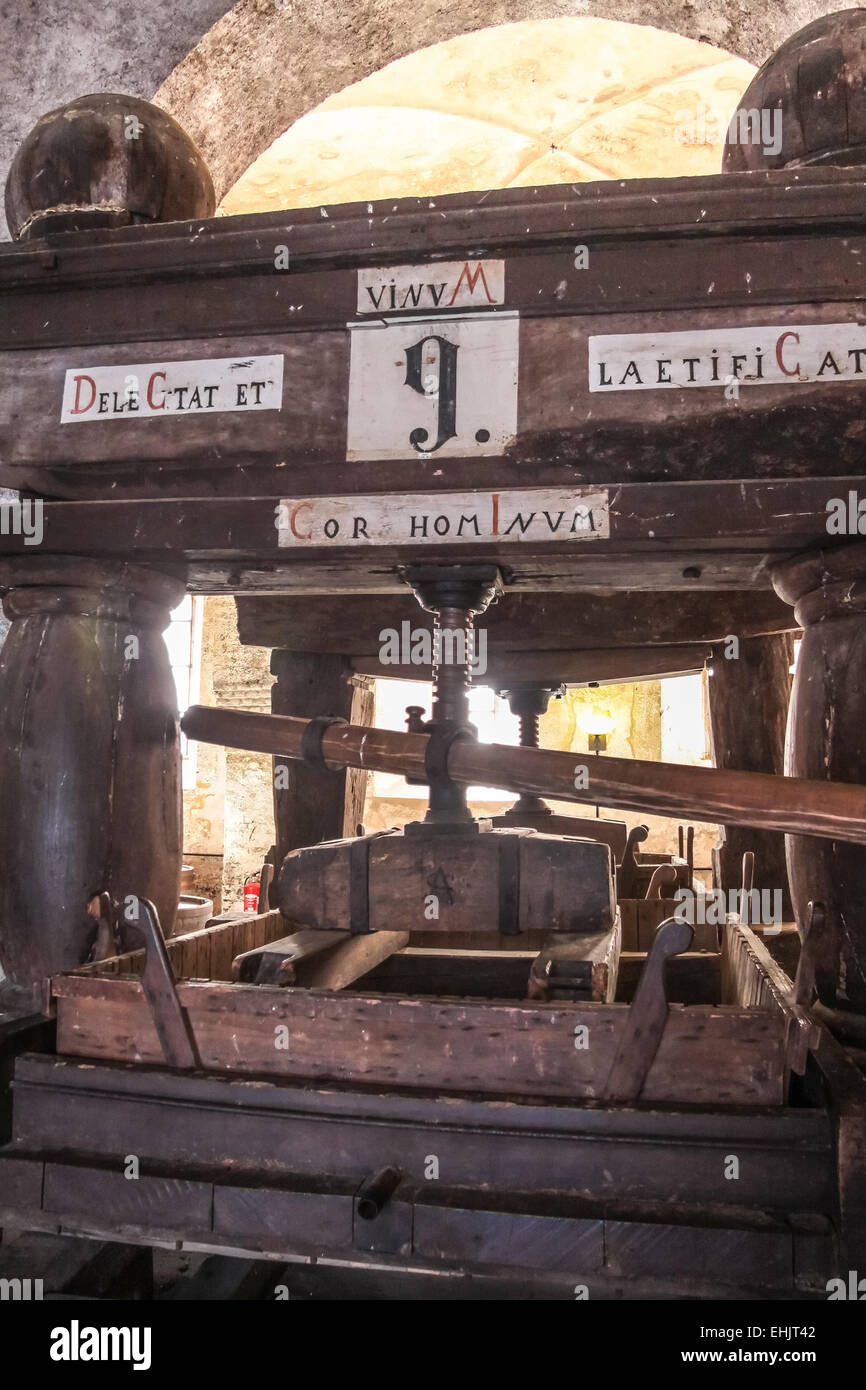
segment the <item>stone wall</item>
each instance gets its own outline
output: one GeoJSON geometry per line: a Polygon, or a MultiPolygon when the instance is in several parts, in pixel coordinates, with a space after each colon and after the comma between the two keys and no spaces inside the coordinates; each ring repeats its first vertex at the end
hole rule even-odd
{"type": "MultiPolygon", "coordinates": [[[[214,898],[216,911],[229,912],[242,907],[243,883],[248,874],[257,873],[274,839],[272,765],[270,757],[198,743],[195,788],[184,793],[184,860],[196,869],[195,891],[214,898]]],[[[270,690],[273,680],[269,671],[270,651],[257,647],[242,647],[238,641],[235,602],[231,597],[209,597],[205,602],[202,635],[202,665],[199,703],[270,713],[270,690]]]]}

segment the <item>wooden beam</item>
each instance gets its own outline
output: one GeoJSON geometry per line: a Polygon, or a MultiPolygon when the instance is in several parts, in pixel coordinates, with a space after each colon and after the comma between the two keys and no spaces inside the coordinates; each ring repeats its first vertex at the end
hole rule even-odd
{"type": "MultiPolygon", "coordinates": [[[[486,669],[475,677],[475,683],[505,690],[515,682],[578,686],[613,684],[697,673],[712,656],[712,648],[707,645],[677,647],[643,648],[623,650],[605,648],[585,652],[541,651],[523,652],[512,650],[487,656],[486,669]]],[[[365,676],[407,680],[430,679],[430,668],[384,664],[373,657],[352,658],[352,669],[365,676]]]]}
{"type": "MultiPolygon", "coordinates": [[[[362,566],[373,551],[377,565],[419,555],[417,544],[289,549],[280,546],[276,522],[281,498],[370,492],[407,494],[405,468],[384,460],[375,465],[337,464],[324,473],[322,463],[293,471],[290,489],[284,476],[264,494],[251,495],[251,477],[238,466],[226,495],[199,497],[187,472],[180,483],[188,495],[171,495],[176,483],[166,478],[161,497],[125,498],[122,486],[111,499],[48,500],[43,503],[40,555],[117,555],[129,559],[211,561],[265,558],[288,570],[305,565],[330,567],[336,574],[347,559],[362,566]]],[[[509,568],[548,578],[548,594],[566,558],[589,564],[594,556],[653,556],[671,550],[673,564],[724,565],[726,552],[751,559],[755,569],[765,570],[764,551],[786,554],[827,538],[827,502],[862,486],[862,476],[838,471],[824,476],[731,481],[721,478],[691,481],[619,482],[607,483],[611,537],[578,542],[566,539],[506,546],[480,538],[471,554],[504,553],[509,568]],[[527,551],[536,568],[527,567],[527,551]]],[[[493,490],[527,484],[509,460],[472,459],[471,489],[481,505],[493,490]]],[[[432,478],[422,463],[410,493],[428,501],[458,483],[465,491],[465,460],[442,459],[442,478],[432,478]]],[[[32,554],[32,540],[8,524],[0,535],[0,554],[32,554]]],[[[423,547],[425,561],[454,555],[456,547],[445,543],[423,547]]],[[[563,485],[563,477],[548,467],[533,484],[563,485]]],[[[381,580],[377,593],[406,592],[403,584],[381,580]]],[[[271,592],[281,592],[281,574],[272,575],[271,592]]],[[[603,591],[611,586],[603,575],[594,586],[603,591]]],[[[734,590],[746,586],[732,582],[716,586],[734,590]]],[[[460,544],[456,552],[465,560],[466,545],[460,544]]],[[[118,448],[108,461],[121,462],[118,448]]],[[[760,586],[771,587],[769,574],[760,586]]],[[[75,470],[83,481],[87,469],[75,470]]]]}
{"type": "MultiPolygon", "coordinates": [[[[459,782],[662,815],[745,824],[859,844],[866,844],[866,789],[855,785],[615,758],[604,755],[582,755],[541,749],[480,744],[463,738],[451,744],[447,765],[449,776],[459,782]],[[585,768],[587,778],[575,776],[575,767],[585,768]]],[[[193,705],[181,719],[187,737],[265,752],[281,752],[289,758],[303,759],[306,721],[193,705]]],[[[428,736],[337,725],[325,729],[320,742],[325,763],[334,767],[350,765],[426,779],[425,757],[428,736]]]]}
{"type": "MultiPolygon", "coordinates": [[[[476,629],[486,632],[488,657],[504,661],[519,653],[555,653],[557,662],[576,655],[581,663],[606,650],[626,650],[652,660],[652,648],[661,649],[673,661],[679,648],[704,647],[734,634],[740,639],[797,629],[792,607],[770,590],[755,592],[717,590],[711,595],[681,589],[670,592],[600,592],[544,593],[511,588],[475,622],[476,629]]],[[[236,600],[240,642],[299,652],[350,654],[353,659],[377,657],[382,645],[381,631],[391,628],[400,633],[404,622],[414,631],[432,629],[432,619],[405,586],[403,592],[386,596],[242,595],[236,600]]]]}
{"type": "Polygon", "coordinates": [[[310,988],[343,989],[408,945],[409,932],[379,931],[349,936],[344,932],[306,929],[241,954],[233,961],[232,976],[234,981],[285,986],[296,985],[310,988]]]}
{"type": "MultiPolygon", "coordinates": [[[[627,1024],[629,1010],[617,1004],[520,1004],[365,996],[352,993],[182,982],[177,991],[192,1025],[204,1066],[218,1071],[482,1092],[501,1095],[533,1095],[576,1099],[597,1097],[627,1024]],[[289,1050],[275,1049],[273,1028],[279,1023],[288,1027],[289,1050]],[[582,1050],[575,1048],[575,1027],[589,1027],[592,1045],[582,1050]]],[[[779,1105],[783,1100],[784,1029],[773,1011],[671,1006],[666,1029],[642,1093],[643,1100],[688,1103],[779,1105]]],[[[54,978],[53,987],[58,1009],[58,1053],[108,1060],[159,1063],[163,1055],[139,982],[123,977],[101,979],[71,975],[54,978]]]]}
{"type": "MultiPolygon", "coordinates": [[[[716,648],[709,685],[709,696],[714,764],[717,768],[782,775],[784,771],[784,754],[788,708],[792,679],[789,669],[793,661],[794,639],[792,634],[738,638],[736,649],[727,644],[716,648]]],[[[783,892],[783,917],[791,918],[784,838],[780,833],[732,824],[722,826],[722,842],[718,851],[717,885],[726,891],[741,888],[743,854],[755,851],[755,888],[783,892]]]]}
{"type": "MultiPolygon", "coordinates": [[[[345,769],[326,777],[302,764],[290,764],[276,756],[274,760],[274,801],[276,832],[276,868],[289,851],[328,840],[355,835],[363,819],[367,774],[363,769],[345,769]]],[[[346,719],[365,727],[373,723],[375,698],[371,684],[360,675],[354,676],[347,660],[343,656],[273,651],[270,670],[278,678],[271,691],[272,711],[277,715],[331,716],[346,719]]]]}

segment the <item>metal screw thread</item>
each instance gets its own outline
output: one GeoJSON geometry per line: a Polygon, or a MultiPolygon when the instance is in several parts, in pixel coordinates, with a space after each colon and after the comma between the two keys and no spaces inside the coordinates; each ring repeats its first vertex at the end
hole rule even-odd
{"type": "Polygon", "coordinates": [[[519,715],[519,731],[520,743],[522,747],[539,748],[540,744],[540,719],[538,713],[525,712],[519,715]]]}
{"type": "Polygon", "coordinates": [[[465,609],[445,607],[434,611],[433,643],[434,659],[432,672],[433,690],[433,720],[438,723],[467,723],[469,716],[469,691],[471,687],[471,672],[467,661],[474,625],[472,612],[465,609]],[[463,652],[459,650],[459,642],[456,638],[447,647],[448,660],[442,660],[447,651],[442,637],[444,632],[463,633],[463,652]],[[453,659],[460,654],[465,660],[453,659]]]}

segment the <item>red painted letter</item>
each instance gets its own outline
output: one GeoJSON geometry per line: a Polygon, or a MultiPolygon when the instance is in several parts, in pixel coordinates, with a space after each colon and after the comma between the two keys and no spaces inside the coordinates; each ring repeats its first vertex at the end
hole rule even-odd
{"type": "Polygon", "coordinates": [[[793,338],[798,345],[800,341],[799,335],[792,331],[786,331],[780,335],[776,345],[776,357],[779,368],[786,376],[798,376],[800,373],[800,366],[799,361],[793,369],[786,368],[782,359],[782,353],[783,345],[786,339],[793,338]]]}
{"type": "Polygon", "coordinates": [[[75,402],[70,413],[75,414],[84,413],[91,408],[94,403],[96,396],[96,389],[94,380],[88,375],[79,375],[74,378],[76,385],[75,402]],[[84,406],[80,405],[81,391],[83,381],[89,383],[92,391],[91,400],[84,406]]]}
{"type": "Polygon", "coordinates": [[[299,511],[305,508],[312,510],[310,502],[302,502],[293,508],[290,518],[290,526],[293,534],[300,539],[311,539],[312,535],[312,530],[305,533],[299,532],[296,527],[295,520],[299,511]]]}
{"type": "Polygon", "coordinates": [[[153,389],[156,379],[160,377],[164,380],[166,379],[166,373],[160,371],[152,373],[148,383],[146,396],[148,406],[152,409],[165,409],[165,393],[162,400],[158,405],[153,398],[153,389]]]}

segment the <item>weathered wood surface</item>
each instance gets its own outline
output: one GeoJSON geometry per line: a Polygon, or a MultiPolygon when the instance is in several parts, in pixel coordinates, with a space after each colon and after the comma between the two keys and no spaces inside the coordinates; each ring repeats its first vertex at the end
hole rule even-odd
{"type": "MultiPolygon", "coordinates": [[[[437,199],[350,205],[322,217],[319,209],[198,223],[54,243],[0,251],[0,296],[3,300],[0,376],[2,482],[60,496],[128,495],[262,493],[287,467],[304,493],[344,475],[350,489],[369,485],[369,469],[334,464],[346,455],[349,338],[346,323],[357,317],[357,265],[419,263],[423,280],[442,255],[507,258],[503,309],[521,314],[517,432],[495,462],[500,487],[529,465],[575,479],[575,458],[594,483],[691,477],[699,453],[705,476],[728,477],[732,458],[750,458],[761,476],[826,475],[859,459],[857,427],[863,404],[859,380],[746,385],[736,400],[692,388],[588,393],[586,343],[593,335],[697,331],[756,326],[856,323],[862,298],[862,188],[842,173],[808,169],[774,174],[521,190],[437,199]],[[221,415],[216,424],[205,415],[65,425],[45,406],[66,369],[213,357],[216,342],[221,357],[284,356],[283,410],[221,415]],[[591,266],[575,271],[574,245],[592,241],[591,266]],[[291,246],[291,269],[275,271],[274,247],[291,246]]],[[[406,441],[399,468],[375,468],[377,488],[392,486],[410,459],[420,489],[439,476],[441,485],[484,460],[473,441],[465,459],[419,459],[406,441]]],[[[441,314],[447,334],[461,313],[441,314]]]]}
{"type": "Polygon", "coordinates": [[[609,846],[615,864],[620,861],[627,842],[627,828],[625,822],[595,817],[551,813],[534,815],[532,810],[521,812],[517,803],[501,816],[491,817],[490,822],[494,828],[505,828],[522,825],[545,834],[571,836],[596,841],[609,846]]]}
{"type": "Polygon", "coordinates": [[[181,865],[180,743],[175,686],[161,634],[184,590],[172,576],[128,565],[34,555],[0,563],[0,592],[5,591],[4,611],[12,623],[0,653],[0,785],[5,806],[0,821],[0,961],[12,985],[35,997],[52,973],[84,964],[94,944],[98,924],[87,908],[94,895],[108,894],[121,947],[134,941],[121,907],[129,894],[154,901],[165,933],[171,932],[178,900],[181,865]]]}
{"type": "Polygon", "coordinates": [[[363,935],[347,937],[345,933],[307,930],[294,933],[239,955],[232,964],[232,980],[237,982],[313,988],[341,989],[359,979],[409,943],[409,932],[376,931],[363,935]]]}
{"type": "MultiPolygon", "coordinates": [[[[716,649],[708,686],[714,763],[717,768],[782,775],[784,768],[784,750],[793,657],[793,635],[783,634],[738,639],[737,657],[726,658],[724,646],[716,649]]],[[[755,888],[782,892],[784,915],[791,916],[783,835],[729,824],[722,827],[717,885],[726,891],[740,888],[743,854],[750,850],[755,852],[755,888]]]]}
{"type": "MultiPolygon", "coordinates": [[[[205,1069],[298,1078],[338,1080],[494,1094],[581,1098],[599,1097],[627,1020],[628,1008],[614,1004],[505,1004],[367,996],[351,993],[181,982],[177,993],[190,1021],[205,1069]],[[588,1046],[576,1046],[579,1026],[587,1027],[588,1046]],[[287,1029],[288,1047],[280,1043],[280,1025],[287,1029]]],[[[776,1011],[673,1007],[641,1099],[695,1104],[782,1105],[785,1031],[776,1011]]],[[[140,1063],[160,1063],[163,1054],[140,986],[136,980],[68,975],[55,978],[59,1054],[140,1063]]]]}
{"type": "MultiPolygon", "coordinates": [[[[667,991],[670,1002],[692,1005],[699,1004],[718,1005],[721,1001],[720,966],[721,955],[698,950],[685,952],[668,960],[666,970],[667,991]]],[[[620,955],[617,991],[617,1002],[631,1004],[645,963],[645,953],[623,950],[620,955]]]]}
{"type": "MultiPolygon", "coordinates": [[[[646,952],[651,948],[656,932],[661,923],[674,915],[682,906],[681,902],[671,897],[649,899],[619,898],[619,906],[622,922],[623,950],[646,952]]],[[[695,950],[706,944],[706,933],[699,943],[695,942],[695,950]]]]}
{"type": "Polygon", "coordinates": [[[529,974],[537,953],[533,950],[486,949],[411,945],[390,957],[362,978],[363,989],[370,991],[432,996],[457,996],[473,998],[526,999],[529,974]]]}
{"type": "MultiPolygon", "coordinates": [[[[356,834],[358,824],[362,824],[368,774],[363,769],[349,769],[324,776],[302,764],[285,763],[274,757],[274,805],[276,828],[276,872],[288,852],[297,848],[356,834]]],[[[375,699],[372,685],[361,677],[354,677],[345,658],[337,654],[317,655],[273,650],[270,669],[277,678],[271,692],[272,712],[277,715],[330,716],[344,718],[362,727],[373,723],[375,699]]]]}
{"type": "Polygon", "coordinates": [[[135,1244],[127,1246],[113,1240],[103,1244],[86,1239],[43,1232],[26,1231],[17,1235],[11,1232],[0,1248],[0,1280],[28,1279],[41,1281],[42,1291],[39,1297],[52,1296],[57,1299],[112,1300],[147,1300],[153,1298],[153,1274],[152,1251],[135,1244]]]}
{"type": "Polygon", "coordinates": [[[821,1029],[808,1010],[796,1002],[792,981],[772,957],[763,943],[747,925],[728,919],[723,936],[721,968],[722,1000],[724,1004],[744,1008],[770,1009],[776,1013],[786,1035],[786,1068],[801,1075],[805,1069],[808,1053],[818,1045],[821,1029]]]}
{"type": "Polygon", "coordinates": [[[823,1091],[834,1127],[836,1144],[836,1177],[841,1226],[840,1270],[861,1268],[866,1247],[866,1078],[826,1028],[821,1028],[813,1055],[823,1082],[823,1091]]]}
{"type": "Polygon", "coordinates": [[[280,908],[291,920],[306,927],[350,931],[398,929],[432,934],[570,932],[609,930],[615,914],[610,852],[606,844],[551,836],[522,829],[476,831],[457,826],[450,832],[439,826],[435,833],[387,834],[294,850],[283,863],[278,889],[280,908]],[[361,921],[357,921],[359,890],[364,898],[361,921]]]}
{"type": "MultiPolygon", "coordinates": [[[[866,544],[862,540],[843,548],[815,550],[778,567],[773,578],[778,593],[796,606],[795,612],[804,629],[791,700],[785,769],[790,775],[863,783],[866,779],[866,620],[863,579],[866,574],[866,544]]],[[[808,836],[788,837],[787,850],[792,902],[802,936],[810,902],[823,905],[829,931],[835,933],[836,944],[832,958],[822,960],[815,970],[821,1004],[866,1014],[866,860],[844,841],[824,843],[808,836]]]]}
{"type": "Polygon", "coordinates": [[[530,972],[527,997],[536,1000],[589,1000],[612,1004],[616,998],[619,962],[622,938],[619,913],[609,931],[590,935],[566,935],[564,940],[553,936],[537,957],[530,972]]]}
{"type": "MultiPolygon", "coordinates": [[[[614,758],[538,749],[475,744],[472,740],[457,740],[450,749],[447,772],[456,781],[575,801],[687,818],[729,820],[800,834],[808,833],[858,844],[866,843],[866,789],[836,783],[614,758]],[[588,787],[575,787],[575,766],[588,768],[588,787]]],[[[193,706],[185,714],[181,725],[190,738],[301,758],[304,720],[193,706]]],[[[425,779],[426,736],[338,725],[325,730],[321,743],[325,760],[329,766],[355,765],[425,779]]]]}
{"type": "Polygon", "coordinates": [[[738,111],[779,112],[779,143],[739,138],[726,140],[722,165],[725,172],[790,168],[818,163],[846,167],[859,162],[866,139],[864,88],[866,84],[866,65],[863,60],[865,18],[862,9],[849,9],[816,15],[766,59],[739,100],[738,111]]]}
{"type": "MultiPolygon", "coordinates": [[[[286,919],[277,909],[260,914],[246,914],[218,922],[199,931],[166,940],[166,952],[176,978],[183,979],[191,978],[230,981],[232,977],[232,962],[238,954],[256,948],[285,935],[288,924],[286,919]]],[[[78,973],[91,976],[139,975],[144,963],[144,950],[140,949],[83,966],[78,973]]]]}
{"type": "MultiPolygon", "coordinates": [[[[575,654],[583,661],[612,648],[611,658],[624,648],[651,658],[666,648],[672,658],[679,647],[708,646],[732,634],[743,638],[792,630],[797,624],[791,607],[770,590],[757,593],[718,590],[711,598],[681,590],[664,599],[644,592],[599,594],[585,591],[566,594],[530,593],[513,588],[474,620],[476,631],[486,631],[487,655],[504,663],[518,653],[555,651],[563,660],[575,654]]],[[[401,624],[408,621],[411,631],[432,630],[432,616],[422,609],[413,595],[405,591],[401,595],[283,596],[240,596],[236,601],[240,642],[298,652],[348,654],[355,658],[376,656],[382,647],[382,629],[401,631],[401,624]]]]}
{"type": "MultiPolygon", "coordinates": [[[[586,652],[546,651],[520,652],[513,649],[500,655],[487,656],[485,672],[477,680],[495,688],[506,688],[514,682],[542,682],[557,685],[600,685],[699,673],[713,654],[709,645],[684,645],[679,647],[639,648],[620,650],[605,648],[586,652]]],[[[383,663],[375,657],[354,657],[351,668],[365,676],[414,680],[427,673],[424,667],[383,663]]],[[[516,647],[521,634],[515,633],[513,640],[516,647]]],[[[665,595],[658,600],[662,605],[669,596],[665,595]]]]}
{"type": "Polygon", "coordinates": [[[78,98],[41,118],[18,147],[7,179],[6,214],[13,236],[31,238],[73,231],[125,226],[134,222],[174,221],[180,218],[212,217],[216,206],[212,178],[196,145],[170,114],[150,102],[117,93],[99,93],[78,98]]]}
{"type": "MultiPolygon", "coordinates": [[[[4,1194],[12,1183],[21,1197],[42,1191],[42,1167],[29,1155],[44,1154],[51,1165],[71,1150],[98,1155],[106,1178],[106,1156],[118,1155],[112,1186],[127,1194],[128,1210],[134,1207],[138,1185],[122,1178],[122,1156],[132,1152],[142,1157],[141,1187],[148,1186],[158,1213],[160,1190],[170,1197],[169,1175],[211,1168],[220,1180],[229,1154],[238,1166],[227,1178],[234,1185],[240,1169],[263,1175],[272,1186],[292,1188],[292,1176],[329,1176],[336,1190],[356,1191],[360,1180],[399,1157],[406,1179],[431,1193],[424,1175],[428,1155],[436,1153],[451,1185],[465,1189],[549,1192],[554,1203],[577,1189],[590,1198],[610,1202],[651,1201],[718,1204],[725,1154],[750,1152],[755,1159],[742,1165],[735,1200],[740,1207],[778,1208],[781,1199],[792,1211],[831,1211],[833,1135],[823,1103],[808,1107],[666,1106],[615,1107],[437,1094],[430,1090],[283,1080],[277,1085],[262,1085],[244,1075],[190,1074],[68,1057],[28,1056],[16,1067],[16,1120],[13,1144],[0,1158],[4,1194]]],[[[607,1006],[579,1007],[597,1012],[607,1006]]]]}
{"type": "MultiPolygon", "coordinates": [[[[859,473],[838,471],[830,478],[753,479],[749,481],[624,482],[608,489],[610,538],[510,546],[507,567],[523,593],[547,593],[591,587],[637,590],[769,590],[768,554],[785,555],[826,538],[828,500],[845,497],[863,483],[859,473]]],[[[305,594],[407,594],[395,567],[418,557],[417,545],[300,550],[281,548],[275,523],[282,498],[272,487],[254,496],[125,500],[120,477],[109,501],[48,501],[43,506],[44,552],[113,555],[139,562],[186,564],[189,586],[198,592],[305,594]]],[[[480,502],[490,507],[492,493],[508,483],[503,464],[480,460],[472,462],[471,480],[480,502]]],[[[378,461],[368,487],[383,491],[390,485],[406,491],[405,472],[389,480],[389,462],[378,461]]],[[[27,538],[10,525],[0,537],[0,554],[30,554],[27,538]]],[[[444,542],[423,547],[424,560],[454,559],[455,549],[444,542]]],[[[481,540],[472,547],[473,557],[501,561],[502,548],[481,540]]],[[[418,496],[433,497],[443,482],[417,475],[418,496]]],[[[319,465],[309,481],[311,497],[324,490],[323,472],[319,465]]],[[[363,465],[354,464],[343,490],[359,487],[363,465]]],[[[257,491],[242,465],[237,463],[236,480],[257,491]]],[[[542,468],[532,476],[540,482],[550,479],[542,468]]],[[[286,490],[285,470],[276,484],[286,490]]],[[[293,473],[293,490],[304,480],[293,473]]]]}

